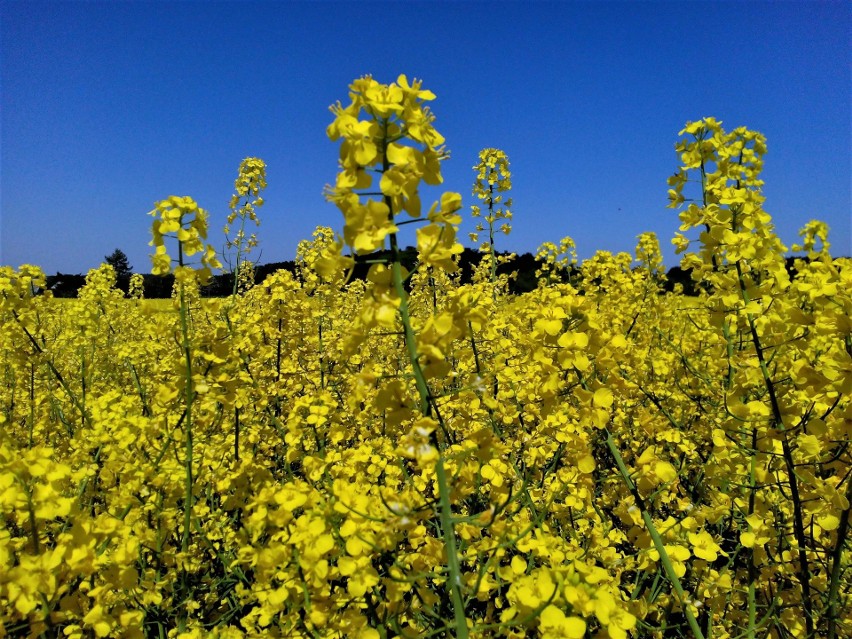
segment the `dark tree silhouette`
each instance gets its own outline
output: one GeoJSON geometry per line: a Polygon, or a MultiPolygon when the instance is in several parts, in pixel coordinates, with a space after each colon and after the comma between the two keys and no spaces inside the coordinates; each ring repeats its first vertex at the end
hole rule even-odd
{"type": "Polygon", "coordinates": [[[105,263],[111,265],[115,271],[118,280],[120,281],[129,277],[132,273],[132,268],[125,253],[119,249],[115,249],[110,255],[104,256],[105,263]]]}
{"type": "Polygon", "coordinates": [[[115,249],[112,253],[104,258],[105,262],[113,267],[116,275],[116,287],[126,294],[128,293],[130,277],[132,273],[132,268],[125,253],[119,249],[115,249]]]}

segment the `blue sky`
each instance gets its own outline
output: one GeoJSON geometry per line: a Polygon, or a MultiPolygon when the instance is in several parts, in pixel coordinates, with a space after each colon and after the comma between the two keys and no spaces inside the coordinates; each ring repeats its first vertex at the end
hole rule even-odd
{"type": "MultiPolygon", "coordinates": [[[[268,163],[268,183],[259,231],[261,263],[293,259],[296,245],[320,224],[342,229],[342,215],[322,197],[322,187],[335,179],[338,149],[325,135],[331,102],[346,100],[348,83],[365,73],[389,83],[401,73],[421,79],[438,97],[431,105],[452,156],[444,165],[444,186],[423,192],[424,204],[439,198],[441,190],[461,191],[468,213],[477,154],[482,147],[501,147],[509,156],[513,173],[514,229],[496,248],[523,252],[570,234],[583,258],[598,250],[633,251],[638,233],[655,230],[664,246],[667,267],[677,263],[669,242],[679,223],[675,212],[666,208],[666,178],[678,168],[674,145],[685,122],[713,115],[730,128],[743,125],[767,135],[765,206],[788,246],[804,223],[813,218],[828,221],[835,254],[851,254],[850,6],[849,2],[340,2],[1,2],[0,7],[2,118],[0,265],[35,263],[49,272],[82,273],[121,247],[137,272],[149,272],[150,209],[168,195],[190,195],[211,212],[211,241],[218,246],[240,160],[253,155],[268,163]]],[[[467,214],[462,236],[473,227],[467,214]]]]}

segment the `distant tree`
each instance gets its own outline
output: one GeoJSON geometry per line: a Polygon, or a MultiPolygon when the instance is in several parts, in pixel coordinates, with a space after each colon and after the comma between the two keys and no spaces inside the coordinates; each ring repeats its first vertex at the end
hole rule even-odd
{"type": "Polygon", "coordinates": [[[112,253],[104,258],[105,262],[113,267],[116,275],[116,287],[127,294],[129,290],[129,282],[132,272],[132,268],[125,253],[119,249],[115,249],[112,253]]]}
{"type": "Polygon", "coordinates": [[[129,279],[129,277],[132,273],[132,268],[125,253],[119,249],[115,249],[110,255],[105,256],[104,260],[108,264],[112,266],[115,271],[118,280],[129,279]]]}

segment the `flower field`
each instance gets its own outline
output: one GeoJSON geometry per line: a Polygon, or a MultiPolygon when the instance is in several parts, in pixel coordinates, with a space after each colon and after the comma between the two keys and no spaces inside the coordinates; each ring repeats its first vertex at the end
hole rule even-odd
{"type": "Polygon", "coordinates": [[[852,486],[852,259],[831,257],[825,224],[805,224],[793,264],[761,204],[763,135],[741,128],[728,132],[712,117],[689,124],[680,134],[668,196],[683,225],[674,241],[700,293],[665,292],[660,248],[653,234],[641,235],[634,255],[601,252],[577,265],[570,237],[542,247],[538,289],[514,296],[497,270],[496,231],[509,232],[511,175],[504,152],[486,148],[473,175],[483,257],[471,283],[461,284],[456,262],[462,195],[445,192],[428,212],[420,206],[420,186],[440,184],[445,149],[426,103],[436,97],[402,75],[394,85],[362,77],[350,86],[350,104],[332,106],[331,140],[340,142],[339,173],[326,195],[343,213],[343,231],[321,228],[298,248],[296,275],[281,271],[252,286],[249,257],[265,184],[264,162],[252,157],[241,165],[226,232],[240,275],[227,299],[200,299],[197,288],[222,264],[207,240],[209,215],[189,197],[168,197],[153,209],[153,273],[176,275],[173,299],[164,308],[142,298],[138,283],[126,300],[109,265],[90,272],[77,300],[58,300],[42,292],[45,276],[36,266],[0,267],[0,637],[327,637],[764,638],[852,636],[850,537],[852,486]],[[367,282],[347,280],[353,255],[389,254],[371,266],[367,282]],[[409,274],[398,259],[410,225],[414,225],[419,265],[409,274]]]}

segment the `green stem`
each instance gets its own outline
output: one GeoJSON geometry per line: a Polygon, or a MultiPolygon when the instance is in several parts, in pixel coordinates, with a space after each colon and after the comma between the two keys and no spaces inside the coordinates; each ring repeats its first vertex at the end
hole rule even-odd
{"type": "Polygon", "coordinates": [[[456,636],[460,639],[468,639],[468,630],[461,590],[461,573],[456,544],[450,500],[449,488],[442,456],[436,462],[436,474],[438,479],[440,503],[440,516],[448,562],[449,576],[448,588],[452,600],[456,632],[456,636]]]}
{"type": "MultiPolygon", "coordinates": [[[[765,387],[769,396],[774,423],[781,433],[782,453],[789,479],[791,498],[793,504],[794,514],[793,528],[798,547],[799,571],[799,578],[805,615],[806,637],[814,637],[813,613],[810,592],[809,567],[803,521],[803,514],[794,462],[789,441],[789,433],[784,423],[774,384],[769,373],[753,314],[749,312],[746,315],[754,348],[756,353],[765,387]]],[[[744,279],[741,261],[736,261],[736,268],[741,296],[746,306],[750,303],[750,299],[744,279]]]]}
{"type": "MultiPolygon", "coordinates": [[[[496,301],[496,291],[493,286],[496,281],[496,256],[494,246],[494,237],[493,222],[494,221],[489,221],[489,249],[491,261],[490,267],[491,271],[490,275],[490,279],[492,286],[492,294],[496,301]]],[[[489,209],[488,219],[493,220],[493,195],[494,185],[489,183],[488,209],[489,209]]]]}
{"type": "MultiPolygon", "coordinates": [[[[832,552],[832,567],[829,585],[827,615],[828,620],[827,639],[835,639],[837,635],[837,624],[839,617],[840,581],[843,570],[842,557],[847,535],[849,531],[850,507],[846,507],[840,514],[840,525],[838,529],[836,542],[832,552]]],[[[847,485],[846,496],[847,503],[852,502],[852,480],[847,485]]]]}
{"type": "Polygon", "coordinates": [[[665,572],[674,589],[695,639],[705,639],[697,620],[693,614],[687,601],[686,595],[667,553],[662,539],[654,524],[650,514],[637,488],[631,478],[624,461],[611,435],[607,429],[607,445],[615,460],[624,481],[641,511],[642,517],[658,553],[665,572]]]}
{"type": "MultiPolygon", "coordinates": [[[[186,414],[184,424],[185,448],[185,492],[184,515],[184,527],[181,547],[183,552],[187,552],[190,544],[192,505],[193,469],[192,470],[193,452],[192,409],[193,397],[192,364],[185,290],[185,284],[181,281],[179,287],[180,307],[180,319],[183,343],[182,345],[185,365],[185,392],[186,414]]],[[[179,244],[179,264],[183,267],[183,256],[182,245],[179,244]]]]}
{"type": "Polygon", "coordinates": [[[240,274],[240,270],[242,255],[242,245],[245,223],[245,215],[244,213],[240,215],[240,228],[237,237],[237,251],[235,264],[233,270],[233,281],[231,305],[232,307],[238,291],[238,279],[240,274]]]}
{"type": "MultiPolygon", "coordinates": [[[[193,399],[192,369],[191,350],[189,337],[188,312],[185,288],[185,283],[181,280],[179,288],[180,319],[185,370],[185,402],[186,406],[184,426],[185,448],[185,487],[184,510],[184,523],[181,547],[183,554],[188,553],[190,544],[193,501],[193,471],[192,467],[193,457],[192,409],[193,399]]],[[[187,614],[185,609],[180,612],[178,620],[178,628],[181,633],[186,629],[187,614]]],[[[182,569],[182,583],[185,593],[189,589],[187,569],[185,565],[182,569]]],[[[183,267],[183,255],[182,244],[178,242],[178,264],[183,267]]]]}
{"type": "MultiPolygon", "coordinates": [[[[448,564],[449,576],[447,587],[452,602],[455,624],[456,636],[460,639],[468,639],[468,631],[461,591],[461,574],[456,545],[450,499],[450,494],[442,453],[436,463],[440,505],[440,518],[448,564]]],[[[412,327],[408,303],[408,296],[403,285],[402,269],[399,249],[396,233],[391,233],[390,237],[391,255],[391,269],[394,288],[400,301],[399,311],[404,330],[405,343],[419,396],[421,413],[425,416],[430,416],[432,412],[431,394],[419,362],[415,335],[412,327]]],[[[387,171],[390,167],[387,151],[389,143],[387,132],[387,120],[382,120],[382,143],[383,171],[387,171]]],[[[393,222],[393,204],[390,197],[385,196],[385,202],[388,207],[390,217],[393,222]]]]}
{"type": "MultiPolygon", "coordinates": [[[[753,548],[750,548],[748,555],[749,560],[748,571],[748,624],[747,635],[748,639],[755,639],[756,607],[756,582],[758,577],[753,548]]],[[[756,485],[757,430],[758,429],[752,428],[751,447],[750,472],[749,517],[753,514],[755,509],[756,485]]]]}
{"type": "MultiPolygon", "coordinates": [[[[90,418],[84,405],[82,405],[77,397],[70,388],[61,374],[54,364],[50,359],[46,359],[46,364],[53,374],[75,407],[80,411],[82,424],[90,423],[90,418]]],[[[38,354],[44,354],[44,350],[32,334],[22,322],[17,314],[13,311],[13,317],[21,328],[38,354]]]]}

